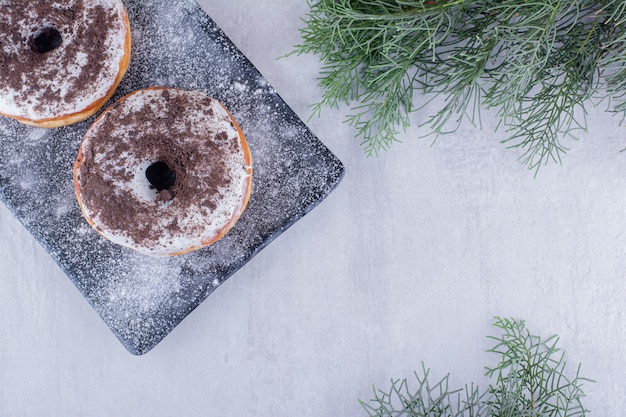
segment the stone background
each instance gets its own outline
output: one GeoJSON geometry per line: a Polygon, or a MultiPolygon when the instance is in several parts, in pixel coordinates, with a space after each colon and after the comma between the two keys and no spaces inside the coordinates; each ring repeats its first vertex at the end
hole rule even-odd
{"type": "MultiPolygon", "coordinates": [[[[324,202],[275,241],[221,287],[145,357],[132,357],[120,344],[72,284],[5,208],[0,205],[0,416],[174,416],[366,416],[357,399],[370,399],[372,386],[387,387],[390,379],[409,377],[425,363],[436,378],[449,374],[454,388],[473,382],[485,386],[484,367],[496,359],[484,351],[492,345],[484,336],[495,333],[490,323],[495,315],[525,319],[531,331],[547,336],[559,333],[571,367],[582,362],[582,373],[598,382],[586,385],[586,405],[597,417],[623,416],[626,367],[626,331],[624,325],[626,246],[626,153],[626,133],[616,117],[606,114],[601,106],[588,112],[589,132],[566,142],[570,149],[562,164],[545,166],[536,177],[517,161],[518,153],[499,144],[507,133],[495,130],[496,121],[486,113],[482,129],[464,125],[456,134],[440,138],[435,144],[422,137],[418,115],[400,143],[378,158],[365,158],[351,128],[342,123],[347,109],[329,110],[307,122],[315,134],[346,164],[346,177],[337,190],[324,202]]],[[[204,0],[200,3],[304,121],[322,93],[315,83],[321,66],[315,56],[281,58],[297,43],[307,4],[290,0],[204,0]]]]}

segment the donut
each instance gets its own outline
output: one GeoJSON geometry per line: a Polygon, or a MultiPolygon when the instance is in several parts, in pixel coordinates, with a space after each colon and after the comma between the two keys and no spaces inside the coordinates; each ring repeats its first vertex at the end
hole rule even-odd
{"type": "Polygon", "coordinates": [[[15,119],[29,125],[48,128],[64,126],[84,120],[97,112],[111,98],[128,68],[131,52],[131,33],[129,19],[124,5],[121,0],[2,0],[0,4],[0,115],[15,119]]]}
{"type": "Polygon", "coordinates": [[[74,166],[74,185],[79,205],[86,220],[98,233],[113,242],[147,255],[168,256],[185,254],[216,242],[232,228],[246,208],[252,190],[252,162],[249,147],[241,129],[227,109],[218,101],[201,92],[161,87],[153,87],[133,92],[107,108],[88,129],[80,146],[74,166]]]}

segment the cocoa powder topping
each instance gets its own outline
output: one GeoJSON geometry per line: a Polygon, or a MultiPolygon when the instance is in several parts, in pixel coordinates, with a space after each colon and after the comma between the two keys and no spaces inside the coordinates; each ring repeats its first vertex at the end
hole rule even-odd
{"type": "Polygon", "coordinates": [[[243,178],[247,175],[242,147],[232,147],[233,142],[239,143],[238,134],[225,111],[218,112],[219,104],[200,93],[177,90],[143,90],[110,109],[89,132],[83,144],[84,160],[77,174],[84,205],[95,220],[100,230],[108,230],[122,235],[136,244],[149,247],[165,240],[182,240],[203,237],[210,225],[229,221],[235,208],[241,203],[243,178]]]}

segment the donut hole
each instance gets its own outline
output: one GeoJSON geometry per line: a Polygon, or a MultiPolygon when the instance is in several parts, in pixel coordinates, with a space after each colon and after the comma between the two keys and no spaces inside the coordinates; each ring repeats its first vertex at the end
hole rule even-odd
{"type": "Polygon", "coordinates": [[[165,190],[170,190],[174,186],[176,179],[176,172],[169,167],[166,163],[162,161],[157,162],[152,164],[146,169],[146,177],[150,183],[152,188],[156,189],[159,192],[165,190]]]}
{"type": "Polygon", "coordinates": [[[62,37],[59,31],[53,28],[49,27],[45,27],[45,28],[38,30],[32,37],[29,42],[30,49],[36,53],[43,54],[54,50],[58,48],[62,45],[63,41],[62,37]]]}

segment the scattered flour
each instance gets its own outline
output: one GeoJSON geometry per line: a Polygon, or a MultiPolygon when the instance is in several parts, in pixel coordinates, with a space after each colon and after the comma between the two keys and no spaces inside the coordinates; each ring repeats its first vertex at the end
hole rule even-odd
{"type": "Polygon", "coordinates": [[[144,256],[113,244],[98,235],[84,221],[74,195],[72,170],[76,153],[86,130],[95,118],[64,128],[49,130],[26,127],[12,120],[0,118],[0,198],[53,257],[128,350],[134,354],[143,354],[152,348],[210,294],[265,246],[330,193],[343,176],[343,166],[291,111],[274,90],[193,0],[126,0],[133,33],[133,52],[129,69],[113,100],[138,89],[156,85],[200,90],[224,103],[239,123],[250,145],[254,167],[252,195],[247,209],[235,227],[221,240],[205,249],[175,258],[156,258],[144,256]]]}

